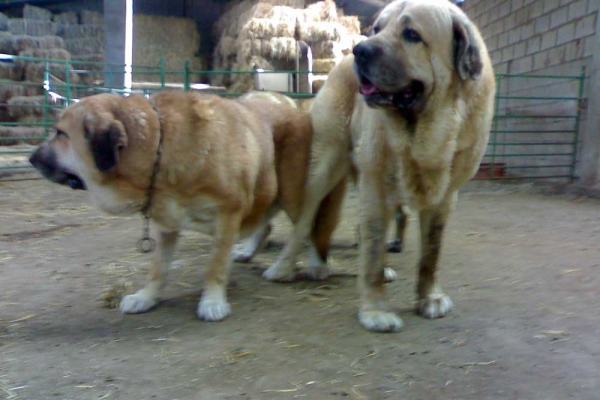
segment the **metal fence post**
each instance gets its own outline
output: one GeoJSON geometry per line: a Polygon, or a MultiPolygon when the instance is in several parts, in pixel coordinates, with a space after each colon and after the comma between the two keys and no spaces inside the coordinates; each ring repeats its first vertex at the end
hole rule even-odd
{"type": "Polygon", "coordinates": [[[574,125],[574,136],[572,146],[572,156],[570,172],[570,177],[571,183],[577,179],[576,175],[576,168],[578,148],[579,136],[580,121],[581,117],[581,112],[584,106],[583,100],[585,77],[586,79],[586,68],[582,66],[581,70],[581,74],[578,80],[579,85],[578,92],[577,108],[576,117],[574,125]]]}
{"type": "Polygon", "coordinates": [[[190,63],[187,59],[184,63],[184,91],[189,91],[190,89],[190,63]]]}

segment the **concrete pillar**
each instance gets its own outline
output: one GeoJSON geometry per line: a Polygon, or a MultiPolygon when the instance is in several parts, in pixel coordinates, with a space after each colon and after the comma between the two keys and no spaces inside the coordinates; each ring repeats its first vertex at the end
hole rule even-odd
{"type": "Polygon", "coordinates": [[[104,53],[105,63],[110,64],[118,64],[114,66],[107,65],[104,72],[105,78],[105,87],[123,88],[124,84],[125,45],[126,29],[126,0],[103,0],[104,15],[105,49],[104,53]]]}

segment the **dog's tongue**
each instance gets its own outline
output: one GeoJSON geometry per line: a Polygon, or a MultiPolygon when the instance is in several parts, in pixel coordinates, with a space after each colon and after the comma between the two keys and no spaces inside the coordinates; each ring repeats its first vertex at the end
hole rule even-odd
{"type": "Polygon", "coordinates": [[[370,82],[362,82],[360,86],[360,93],[363,95],[371,95],[375,93],[379,92],[378,88],[373,84],[370,82]]]}

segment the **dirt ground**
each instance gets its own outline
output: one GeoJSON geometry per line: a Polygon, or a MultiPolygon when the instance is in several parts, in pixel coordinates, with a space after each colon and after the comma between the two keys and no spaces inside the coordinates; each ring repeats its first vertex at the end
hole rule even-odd
{"type": "Polygon", "coordinates": [[[350,192],[343,223],[336,233],[332,264],[336,274],[325,282],[268,283],[261,279],[261,272],[275,259],[290,228],[285,218],[279,218],[270,246],[251,265],[235,264],[228,294],[234,314],[221,323],[198,321],[194,312],[212,241],[194,233],[186,233],[181,241],[162,305],[145,315],[121,315],[100,298],[111,287],[139,288],[144,282],[144,273],[150,256],[137,253],[134,246],[141,233],[141,218],[108,218],[91,207],[85,194],[39,180],[20,182],[0,182],[0,398],[19,399],[476,399],[600,399],[600,243],[600,201],[561,195],[543,195],[529,186],[472,183],[462,194],[447,231],[441,263],[441,282],[456,306],[446,318],[430,321],[412,313],[418,249],[416,221],[411,217],[405,254],[390,255],[388,261],[397,271],[400,279],[388,285],[389,295],[406,323],[401,333],[377,334],[363,330],[357,320],[357,251],[355,247],[356,195],[350,192]]]}

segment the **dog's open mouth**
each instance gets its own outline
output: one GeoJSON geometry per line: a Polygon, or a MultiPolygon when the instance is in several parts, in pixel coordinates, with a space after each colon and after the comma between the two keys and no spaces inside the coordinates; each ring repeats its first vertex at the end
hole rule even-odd
{"type": "Polygon", "coordinates": [[[75,190],[86,190],[85,184],[83,182],[78,176],[72,174],[66,173],[63,182],[58,182],[65,185],[66,185],[75,190]]]}
{"type": "Polygon", "coordinates": [[[421,105],[425,88],[422,82],[414,80],[398,91],[394,92],[387,92],[380,89],[368,79],[364,77],[360,77],[360,92],[364,97],[366,102],[371,105],[386,106],[392,106],[400,109],[406,111],[417,109],[421,105]]]}

